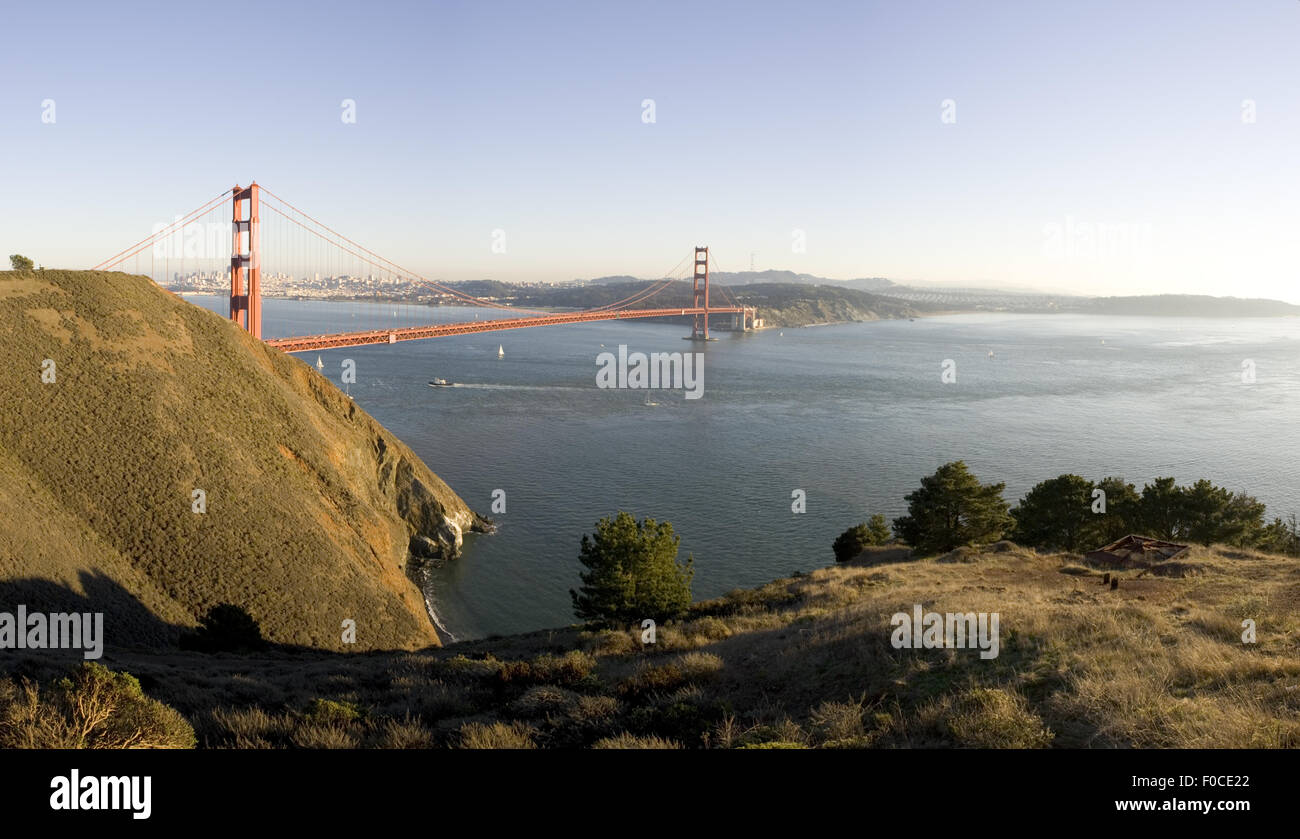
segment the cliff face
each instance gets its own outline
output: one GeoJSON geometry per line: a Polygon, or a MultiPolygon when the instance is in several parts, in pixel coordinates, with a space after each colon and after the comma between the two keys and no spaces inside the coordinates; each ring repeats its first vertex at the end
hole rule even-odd
{"type": "Polygon", "coordinates": [[[420,592],[408,574],[411,561],[455,557],[463,534],[486,524],[403,444],[308,365],[256,341],[226,320],[159,289],[146,278],[117,273],[44,271],[33,273],[0,272],[0,350],[10,369],[0,382],[0,611],[26,604],[30,610],[103,611],[108,646],[168,646],[209,607],[228,601],[249,611],[270,641],[342,650],[415,648],[439,643],[420,592]],[[343,644],[343,621],[355,621],[355,644],[343,644]]]}

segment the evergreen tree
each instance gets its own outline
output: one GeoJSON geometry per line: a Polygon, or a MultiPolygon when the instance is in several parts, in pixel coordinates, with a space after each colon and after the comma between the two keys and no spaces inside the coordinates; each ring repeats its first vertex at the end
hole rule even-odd
{"type": "Polygon", "coordinates": [[[1265,505],[1250,496],[1213,485],[1208,479],[1201,479],[1189,487],[1181,488],[1181,517],[1183,524],[1183,537],[1206,546],[1216,543],[1242,545],[1250,543],[1262,528],[1265,505]]]}
{"type": "Polygon", "coordinates": [[[961,460],[944,464],[931,476],[922,479],[921,487],[905,497],[909,504],[907,515],[893,520],[895,535],[920,551],[930,553],[948,551],[958,546],[996,541],[1013,523],[1003,496],[1004,483],[982,485],[961,460]]]}
{"type": "Polygon", "coordinates": [[[677,561],[679,537],[675,535],[671,523],[646,519],[638,523],[631,514],[620,511],[614,519],[603,518],[597,523],[595,533],[581,537],[580,561],[588,570],[580,574],[583,583],[579,590],[570,590],[575,615],[580,619],[622,624],[637,623],[644,619],[664,620],[680,616],[690,606],[694,559],[689,556],[684,564],[677,561]]]}
{"type": "Polygon", "coordinates": [[[1172,477],[1160,477],[1150,484],[1145,485],[1142,491],[1139,504],[1139,519],[1146,534],[1160,539],[1169,540],[1181,538],[1184,529],[1182,492],[1172,477]]]}
{"type": "Polygon", "coordinates": [[[1126,482],[1122,477],[1106,477],[1095,485],[1105,493],[1105,513],[1092,513],[1082,538],[1087,548],[1099,548],[1130,534],[1134,534],[1143,530],[1140,514],[1140,497],[1134,485],[1126,482]]]}
{"type": "Polygon", "coordinates": [[[867,529],[869,540],[868,544],[876,546],[883,545],[889,542],[892,537],[892,533],[886,520],[883,514],[873,514],[867,522],[867,529]]]}
{"type": "Polygon", "coordinates": [[[1091,481],[1074,474],[1066,474],[1041,482],[1031,489],[1012,512],[1015,523],[1012,539],[1022,544],[1043,549],[1061,549],[1072,552],[1077,549],[1090,522],[1093,485],[1091,481]]]}
{"type": "Polygon", "coordinates": [[[883,545],[890,540],[891,534],[883,514],[875,514],[866,522],[853,526],[837,537],[832,546],[837,562],[843,562],[855,558],[868,546],[883,545]]]}
{"type": "Polygon", "coordinates": [[[1297,516],[1293,512],[1285,522],[1282,518],[1277,517],[1269,524],[1259,530],[1254,539],[1255,546],[1261,550],[1268,552],[1296,556],[1300,555],[1300,524],[1297,520],[1297,516]]]}

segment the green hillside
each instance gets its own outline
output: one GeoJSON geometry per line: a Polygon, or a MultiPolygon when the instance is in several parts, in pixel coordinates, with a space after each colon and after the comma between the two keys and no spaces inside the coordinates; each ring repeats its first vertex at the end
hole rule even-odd
{"type": "Polygon", "coordinates": [[[269,641],[333,649],[410,649],[439,643],[419,590],[407,575],[410,551],[442,558],[455,556],[462,532],[483,529],[485,523],[405,446],[309,366],[251,338],[227,320],[161,290],[146,278],[113,272],[0,272],[0,353],[9,365],[0,392],[0,609],[104,611],[107,648],[175,646],[178,635],[214,604],[231,602],[255,617],[269,641]],[[342,644],[342,621],[356,620],[356,644],[342,644]],[[206,492],[206,513],[192,511],[194,489],[206,492]],[[47,359],[54,362],[54,382],[41,380],[47,359]]]}

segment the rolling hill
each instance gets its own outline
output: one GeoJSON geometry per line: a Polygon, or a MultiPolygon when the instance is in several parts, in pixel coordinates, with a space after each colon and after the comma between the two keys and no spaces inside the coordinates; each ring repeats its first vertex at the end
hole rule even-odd
{"type": "Polygon", "coordinates": [[[415,560],[454,558],[465,533],[488,525],[404,445],[307,364],[263,345],[227,320],[158,288],[148,278],[118,272],[0,272],[0,353],[9,365],[0,396],[0,609],[104,612],[108,647],[168,648],[212,606],[229,602],[249,612],[270,642],[327,649],[413,649],[440,643],[421,592],[410,576],[415,560]],[[356,621],[356,643],[344,647],[342,621],[356,621]],[[196,512],[196,489],[203,492],[206,511],[196,512]]]}

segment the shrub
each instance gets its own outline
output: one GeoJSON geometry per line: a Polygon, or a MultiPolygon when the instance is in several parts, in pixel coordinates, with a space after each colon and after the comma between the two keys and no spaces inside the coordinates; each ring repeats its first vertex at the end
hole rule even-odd
{"type": "Polygon", "coordinates": [[[1256,546],[1263,551],[1294,556],[1300,555],[1300,529],[1295,514],[1291,514],[1287,522],[1279,517],[1275,517],[1272,523],[1261,529],[1255,541],[1256,546]]]}
{"type": "Polygon", "coordinates": [[[19,254],[10,255],[11,267],[13,271],[32,271],[34,268],[34,261],[27,257],[19,254]]]}
{"type": "Polygon", "coordinates": [[[603,738],[593,743],[591,749],[681,749],[682,745],[675,741],[655,736],[640,736],[624,732],[615,736],[603,738]]]}
{"type": "Polygon", "coordinates": [[[174,709],[144,695],[138,680],[127,673],[114,672],[94,662],[85,662],[72,677],[59,680],[42,697],[40,687],[26,679],[19,687],[8,681],[0,682],[0,748],[193,748],[196,734],[190,724],[174,709]]]}
{"type": "Polygon", "coordinates": [[[532,739],[533,730],[531,726],[518,722],[495,722],[488,724],[477,722],[471,722],[461,726],[459,748],[468,749],[535,749],[536,746],[532,739]]]}
{"type": "Polygon", "coordinates": [[[665,693],[682,686],[687,681],[679,666],[674,663],[659,665],[652,665],[644,661],[639,664],[631,677],[620,684],[619,690],[630,695],[638,695],[654,693],[665,693]]]}
{"type": "Polygon", "coordinates": [[[690,607],[694,560],[689,556],[684,564],[677,561],[679,540],[670,523],[646,519],[638,522],[628,513],[620,511],[614,519],[602,518],[593,535],[583,535],[579,560],[588,570],[580,575],[583,583],[580,589],[570,591],[575,614],[579,619],[621,624],[637,623],[646,618],[661,621],[681,616],[690,607]]]}
{"type": "Polygon", "coordinates": [[[294,746],[304,749],[356,749],[359,744],[357,738],[344,727],[337,724],[324,724],[309,722],[300,725],[294,732],[290,740],[294,746]]]}
{"type": "Polygon", "coordinates": [[[577,649],[558,656],[546,652],[531,661],[523,660],[509,660],[498,662],[497,679],[502,685],[517,684],[527,685],[544,684],[554,684],[570,686],[581,683],[593,672],[596,661],[592,654],[577,649]]]}
{"type": "Polygon", "coordinates": [[[863,721],[863,709],[860,703],[852,702],[832,702],[828,701],[820,704],[810,715],[810,721],[821,742],[825,743],[850,740],[857,741],[865,736],[863,721]]]}
{"type": "Polygon", "coordinates": [[[688,652],[677,657],[675,663],[683,678],[688,682],[702,681],[713,677],[723,668],[724,662],[718,655],[704,652],[688,652]]]}
{"type": "Polygon", "coordinates": [[[530,688],[510,705],[511,712],[523,717],[543,717],[549,714],[564,711],[575,704],[577,695],[572,692],[553,685],[538,685],[530,688]]]}
{"type": "Polygon", "coordinates": [[[1054,735],[1044,724],[1042,719],[1032,712],[1022,696],[1002,689],[977,688],[961,696],[948,717],[947,726],[951,734],[961,745],[982,748],[1045,748],[1051,745],[1054,735]]]}
{"type": "Polygon", "coordinates": [[[295,722],[291,714],[271,714],[257,706],[238,708],[219,708],[212,710],[204,721],[203,742],[205,747],[224,746],[240,749],[251,748],[271,748],[286,741],[292,732],[295,722]]]}
{"type": "Polygon", "coordinates": [[[315,722],[330,724],[346,724],[363,718],[366,713],[352,703],[318,698],[312,699],[304,713],[306,718],[315,722]]]}
{"type": "Polygon", "coordinates": [[[259,623],[243,608],[229,603],[223,603],[211,608],[199,621],[199,626],[196,630],[182,634],[180,644],[182,649],[204,652],[246,652],[262,650],[265,646],[259,623]]]}
{"type": "Polygon", "coordinates": [[[378,744],[380,748],[391,749],[426,749],[432,747],[434,740],[433,733],[418,721],[408,715],[400,719],[389,719],[384,723],[378,744]]]}
{"type": "Polygon", "coordinates": [[[832,546],[837,562],[844,562],[855,558],[867,547],[886,544],[890,538],[890,532],[883,515],[875,514],[866,522],[853,526],[837,537],[832,546]]]}

